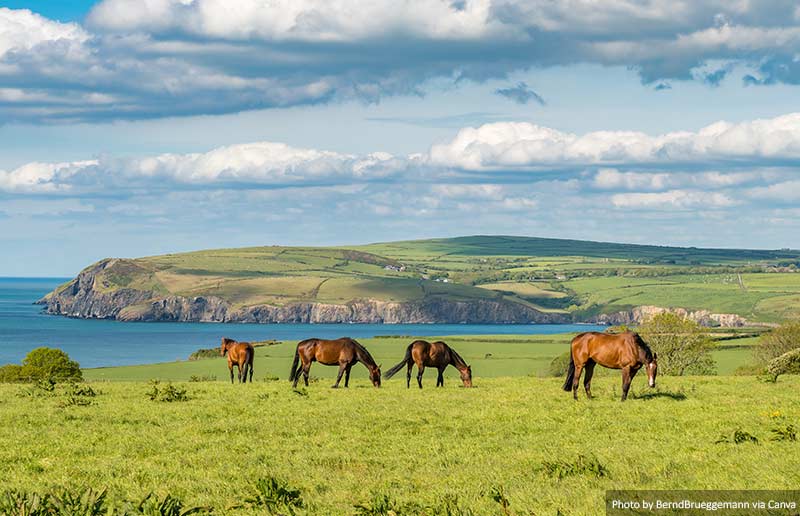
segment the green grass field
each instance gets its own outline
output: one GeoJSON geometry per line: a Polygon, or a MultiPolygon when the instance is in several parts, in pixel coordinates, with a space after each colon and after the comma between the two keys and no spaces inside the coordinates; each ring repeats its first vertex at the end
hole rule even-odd
{"type": "Polygon", "coordinates": [[[313,383],[304,395],[295,394],[285,380],[233,386],[218,382],[179,384],[188,391],[189,401],[168,403],[149,401],[144,382],[90,382],[98,394],[89,406],[64,406],[64,390],[32,396],[28,386],[0,385],[0,419],[14,424],[0,424],[0,467],[4,487],[40,491],[56,487],[105,487],[112,499],[139,499],[149,492],[178,496],[191,505],[209,505],[219,514],[244,514],[264,512],[233,508],[252,493],[252,485],[258,478],[274,476],[301,490],[306,508],[298,514],[355,515],[354,506],[384,494],[400,509],[395,514],[421,514],[420,506],[438,507],[446,497],[456,497],[463,514],[486,515],[503,514],[489,494],[500,489],[508,500],[511,514],[593,515],[602,513],[605,489],[795,489],[800,478],[800,443],[770,440],[772,429],[800,423],[799,377],[786,377],[771,385],[750,377],[662,377],[655,392],[646,388],[643,377],[635,379],[632,399],[618,403],[618,377],[598,377],[594,385],[595,400],[574,402],[560,387],[562,380],[526,377],[478,378],[474,389],[459,388],[452,381],[444,389],[407,390],[400,381],[387,381],[381,389],[371,388],[363,378],[356,378],[349,389],[331,390],[325,382],[313,383]],[[731,437],[737,429],[756,436],[760,443],[717,443],[721,436],[731,437]],[[572,468],[582,455],[594,468],[572,468]]]}
{"type": "Polygon", "coordinates": [[[226,300],[232,308],[305,302],[340,304],[362,299],[411,303],[432,297],[459,302],[480,299],[503,300],[582,320],[591,315],[629,309],[642,304],[739,314],[753,322],[773,323],[800,315],[800,274],[795,272],[800,261],[800,252],[681,248],[503,236],[477,236],[457,238],[385,243],[343,248],[284,247],[277,246],[211,250],[114,261],[95,277],[93,288],[103,293],[123,288],[150,291],[154,299],[168,294],[187,297],[212,296],[226,300]]]}
{"type": "MultiPolygon", "coordinates": [[[[572,334],[554,335],[521,335],[424,337],[429,340],[443,339],[456,349],[472,366],[476,375],[487,378],[518,376],[546,377],[548,366],[553,358],[568,351],[572,334]]],[[[229,381],[226,358],[220,358],[107,368],[86,369],[83,373],[88,380],[145,381],[152,379],[187,381],[193,376],[203,378],[215,378],[220,381],[229,381]]],[[[254,379],[262,379],[269,376],[287,379],[295,348],[295,342],[287,342],[276,345],[256,348],[256,360],[254,368],[254,379]]],[[[717,372],[721,375],[731,375],[738,367],[749,363],[751,356],[751,346],[757,341],[756,337],[719,341],[713,355],[717,364],[717,372]]],[[[402,359],[406,347],[411,341],[412,337],[383,337],[359,340],[368,348],[375,359],[386,370],[402,359]]],[[[312,366],[311,375],[328,380],[336,376],[337,369],[316,364],[312,366]]],[[[353,368],[352,378],[367,378],[366,370],[360,366],[353,368]]],[[[446,376],[449,382],[458,382],[458,373],[449,367],[446,376]]],[[[403,371],[390,382],[405,381],[403,371]]],[[[425,381],[435,383],[435,376],[428,376],[425,381]]],[[[606,374],[598,368],[597,375],[606,374]]]]}

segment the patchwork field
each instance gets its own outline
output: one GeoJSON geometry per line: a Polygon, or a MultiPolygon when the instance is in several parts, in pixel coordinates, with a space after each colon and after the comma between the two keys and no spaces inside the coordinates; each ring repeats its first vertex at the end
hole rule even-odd
{"type": "Polygon", "coordinates": [[[478,236],[458,238],[386,243],[342,248],[281,247],[277,246],[212,250],[112,261],[94,277],[92,290],[103,294],[124,288],[150,292],[154,298],[171,295],[192,299],[199,296],[224,299],[232,309],[265,305],[280,306],[299,302],[341,304],[364,299],[402,303],[429,299],[456,301],[494,300],[520,304],[556,315],[565,321],[585,321],[598,314],[626,310],[643,304],[737,314],[753,322],[771,323],[800,316],[800,252],[789,250],[760,251],[754,250],[679,248],[503,236],[478,236]]]}
{"type": "Polygon", "coordinates": [[[618,403],[618,377],[599,377],[594,384],[595,400],[575,402],[560,389],[561,380],[526,377],[479,378],[473,389],[460,388],[452,381],[443,389],[407,390],[400,381],[389,381],[379,390],[357,377],[349,389],[333,390],[320,381],[297,394],[283,380],[233,386],[219,382],[176,384],[188,395],[188,401],[160,402],[149,400],[147,382],[90,382],[97,395],[86,405],[70,404],[64,387],[49,393],[18,385],[0,385],[0,418],[14,425],[0,425],[0,464],[4,488],[41,491],[52,488],[107,488],[111,500],[140,499],[149,492],[177,496],[190,505],[208,505],[220,514],[265,513],[241,504],[255,493],[256,479],[274,477],[299,490],[305,506],[297,514],[328,515],[377,514],[504,514],[497,499],[506,499],[509,514],[595,515],[602,512],[604,491],[611,488],[794,489],[800,480],[800,455],[797,441],[772,441],[773,430],[800,423],[799,378],[786,377],[771,385],[750,377],[663,377],[655,391],[647,390],[641,377],[634,382],[632,399],[618,403]],[[759,442],[730,443],[736,430],[754,436],[759,442]]]}

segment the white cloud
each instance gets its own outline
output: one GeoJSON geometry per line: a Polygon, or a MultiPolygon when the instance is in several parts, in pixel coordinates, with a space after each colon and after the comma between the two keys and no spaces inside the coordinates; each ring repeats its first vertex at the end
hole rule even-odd
{"type": "MultiPolygon", "coordinates": [[[[789,159],[800,160],[800,112],[774,118],[738,123],[718,122],[703,128],[697,132],[674,132],[656,136],[630,131],[603,131],[591,132],[581,136],[523,122],[499,122],[461,130],[451,142],[432,146],[429,158],[433,164],[475,170],[506,168],[519,169],[545,169],[591,165],[635,165],[734,162],[753,162],[789,159]]],[[[635,182],[640,177],[618,175],[608,171],[600,181],[635,182]]]]}
{"type": "Polygon", "coordinates": [[[611,197],[612,204],[618,208],[649,209],[669,208],[686,209],[707,209],[731,207],[737,203],[725,194],[716,192],[712,192],[677,190],[671,190],[666,192],[652,193],[634,193],[616,194],[611,197]]]}
{"type": "MultiPolygon", "coordinates": [[[[420,0],[415,2],[379,0],[103,0],[92,11],[85,26],[52,21],[24,10],[0,9],[0,90],[0,113],[6,121],[61,122],[147,118],[222,113],[355,99],[374,101],[384,96],[415,94],[433,79],[484,81],[491,78],[505,79],[513,71],[584,63],[628,67],[638,70],[644,82],[700,79],[716,85],[735,65],[746,69],[748,84],[800,83],[800,21],[791,2],[700,0],[566,0],[420,0]]],[[[515,154],[529,152],[510,147],[507,157],[511,163],[515,154]]],[[[602,145],[605,135],[597,133],[595,144],[602,145]]],[[[614,157],[614,149],[608,148],[604,158],[614,157]]],[[[631,146],[640,135],[630,133],[631,146]]]]}
{"type": "Polygon", "coordinates": [[[769,185],[769,186],[758,187],[750,189],[745,192],[749,197],[762,200],[787,202],[800,201],[800,180],[792,180],[769,185]]]}

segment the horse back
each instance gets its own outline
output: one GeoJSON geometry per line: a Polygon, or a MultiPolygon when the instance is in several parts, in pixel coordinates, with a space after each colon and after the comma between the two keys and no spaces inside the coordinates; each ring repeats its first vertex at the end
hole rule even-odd
{"type": "Polygon", "coordinates": [[[638,346],[635,334],[628,332],[617,334],[612,334],[597,332],[586,332],[575,337],[572,342],[572,352],[573,360],[582,364],[590,359],[606,367],[613,368],[619,368],[631,366],[638,362],[638,346]]]}

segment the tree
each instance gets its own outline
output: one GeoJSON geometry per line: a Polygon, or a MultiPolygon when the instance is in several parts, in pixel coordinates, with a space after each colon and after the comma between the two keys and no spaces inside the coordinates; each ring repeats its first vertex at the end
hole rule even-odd
{"type": "Polygon", "coordinates": [[[800,348],[798,348],[787,352],[771,360],[767,367],[767,372],[775,378],[782,374],[800,374],[800,348]]]}
{"type": "Polygon", "coordinates": [[[7,364],[0,367],[0,383],[15,383],[23,381],[21,374],[22,367],[17,364],[7,364]]]}
{"type": "Polygon", "coordinates": [[[680,376],[686,374],[715,374],[715,363],[710,353],[714,347],[714,341],[710,338],[706,329],[690,319],[668,312],[664,312],[654,316],[645,323],[639,327],[639,333],[651,347],[658,357],[659,370],[665,374],[676,375],[680,376]]]}
{"type": "Polygon", "coordinates": [[[754,350],[754,354],[757,361],[761,364],[767,364],[772,360],[794,349],[800,348],[800,321],[791,321],[785,323],[760,337],[757,345],[754,350]]]}
{"type": "Polygon", "coordinates": [[[67,354],[63,350],[44,347],[40,347],[29,352],[23,361],[20,375],[24,380],[31,381],[50,379],[57,382],[70,381],[81,381],[83,378],[78,362],[71,360],[67,354]]]}

